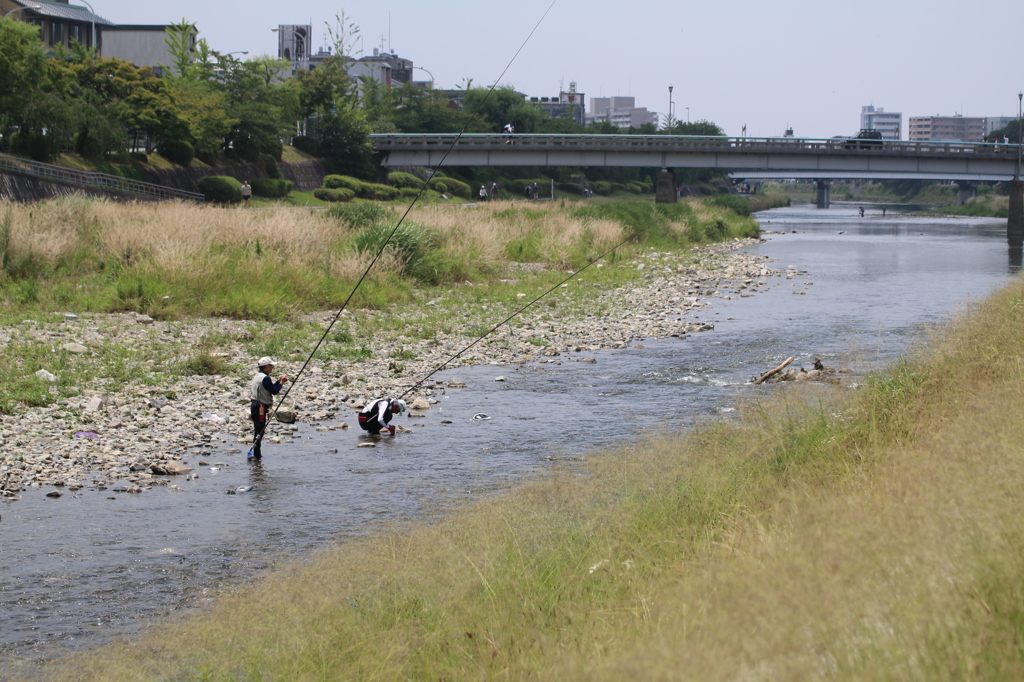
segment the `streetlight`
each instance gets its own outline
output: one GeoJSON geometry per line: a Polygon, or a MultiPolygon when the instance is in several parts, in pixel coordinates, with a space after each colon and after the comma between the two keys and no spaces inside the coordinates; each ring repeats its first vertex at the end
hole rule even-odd
{"type": "Polygon", "coordinates": [[[666,123],[666,128],[668,132],[671,132],[672,124],[672,110],[673,104],[672,99],[673,85],[668,85],[669,97],[669,105],[666,123]]]}
{"type": "Polygon", "coordinates": [[[1024,101],[1024,92],[1019,92],[1018,95],[1019,104],[1018,111],[1018,154],[1016,170],[1014,181],[1020,181],[1021,161],[1021,156],[1022,138],[1024,138],[1024,134],[1022,134],[1022,101],[1024,101]]]}
{"type": "Polygon", "coordinates": [[[685,107],[687,115],[687,123],[691,122],[690,121],[689,107],[685,107]]]}
{"type": "Polygon", "coordinates": [[[431,81],[431,85],[433,85],[435,79],[430,71],[422,67],[418,67],[414,66],[411,68],[422,70],[426,72],[430,77],[431,81]]]}
{"type": "Polygon", "coordinates": [[[41,6],[37,5],[32,5],[34,6],[29,6],[19,7],[9,11],[2,16],[5,18],[10,15],[20,11],[27,10],[25,9],[39,10],[41,6]]]}
{"type": "Polygon", "coordinates": [[[85,0],[81,0],[89,9],[92,16],[91,35],[91,45],[96,52],[97,57],[101,56],[100,55],[98,46],[96,42],[95,12],[89,3],[85,0]]]}

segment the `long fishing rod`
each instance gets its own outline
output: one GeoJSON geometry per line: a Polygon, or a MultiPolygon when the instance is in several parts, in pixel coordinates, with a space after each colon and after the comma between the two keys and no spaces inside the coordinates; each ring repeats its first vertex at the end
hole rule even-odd
{"type": "Polygon", "coordinates": [[[576,277],[589,267],[602,260],[622,246],[641,235],[648,228],[644,227],[634,232],[629,236],[602,254],[593,259],[584,266],[571,274],[504,319],[460,351],[452,356],[413,385],[400,395],[400,399],[417,389],[422,383],[461,356],[488,336],[538,302],[548,295],[576,277]]]}
{"type": "MultiPolygon", "coordinates": [[[[427,180],[415,196],[347,297],[312,350],[301,368],[267,418],[268,426],[272,422],[278,411],[308,366],[335,324],[365,279],[424,192],[435,175],[477,114],[482,108],[507,72],[555,5],[558,0],[553,0],[540,18],[479,104],[471,113],[462,129],[447,149],[442,157],[432,169],[427,180]]],[[[267,428],[254,439],[254,446],[261,444],[267,428]]]]}

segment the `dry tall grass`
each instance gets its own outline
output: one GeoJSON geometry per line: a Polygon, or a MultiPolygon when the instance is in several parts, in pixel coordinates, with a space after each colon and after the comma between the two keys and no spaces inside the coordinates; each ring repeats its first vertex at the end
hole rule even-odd
{"type": "MultiPolygon", "coordinates": [[[[390,209],[369,210],[357,221],[292,209],[230,210],[184,203],[126,204],[72,197],[34,205],[0,203],[0,305],[88,311],[136,310],[163,317],[200,314],[279,318],[299,311],[333,307],[344,300],[400,214],[390,209]]],[[[413,210],[405,233],[407,249],[389,247],[375,267],[356,305],[378,307],[405,300],[413,287],[495,279],[507,260],[527,260],[559,267],[578,267],[622,240],[624,229],[620,222],[596,214],[584,216],[571,205],[553,204],[521,206],[502,202],[473,207],[429,206],[413,210]]],[[[634,218],[657,217],[661,237],[671,232],[677,244],[756,233],[756,225],[723,209],[696,204],[682,206],[673,216],[633,211],[634,218]],[[700,226],[705,223],[722,227],[708,232],[700,226]]]]}
{"type": "Polygon", "coordinates": [[[746,407],[739,423],[707,425],[689,434],[655,439],[587,461],[587,477],[568,471],[476,505],[433,526],[397,531],[339,547],[223,598],[207,613],[165,626],[135,642],[60,664],[59,676],[87,679],[396,679],[531,678],[554,679],[1018,679],[1024,676],[1024,562],[1020,548],[1024,535],[1024,389],[1024,282],[1018,282],[968,315],[958,318],[923,351],[859,391],[790,392],[746,407]]]}

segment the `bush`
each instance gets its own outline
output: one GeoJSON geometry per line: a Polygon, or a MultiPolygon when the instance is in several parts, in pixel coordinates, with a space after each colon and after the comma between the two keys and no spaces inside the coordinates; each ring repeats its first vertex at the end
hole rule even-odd
{"type": "Polygon", "coordinates": [[[234,178],[225,176],[204,176],[197,181],[197,189],[204,195],[207,201],[219,203],[238,203],[242,202],[241,187],[241,182],[234,178]]]}
{"type": "Polygon", "coordinates": [[[349,176],[337,175],[327,175],[323,181],[323,187],[329,189],[334,189],[345,188],[351,190],[358,196],[364,183],[357,179],[349,176]]]}
{"type": "Polygon", "coordinates": [[[128,157],[130,161],[135,162],[148,163],[148,157],[146,153],[142,152],[129,152],[128,157]]]}
{"type": "Polygon", "coordinates": [[[467,199],[472,198],[471,189],[469,185],[453,178],[447,177],[440,179],[436,176],[427,183],[428,188],[443,193],[449,193],[462,198],[467,199]],[[443,184],[445,188],[444,191],[437,189],[438,184],[443,184]]]}
{"type": "Polygon", "coordinates": [[[261,154],[260,159],[260,165],[267,174],[268,178],[280,180],[282,176],[277,160],[270,154],[261,154]]]}
{"type": "Polygon", "coordinates": [[[363,203],[354,205],[333,207],[324,214],[329,218],[333,218],[345,223],[352,228],[361,229],[385,221],[393,217],[392,211],[378,204],[363,203]]]}
{"type": "Polygon", "coordinates": [[[168,140],[161,143],[158,147],[158,153],[167,160],[175,164],[182,166],[189,166],[194,156],[194,148],[189,142],[181,140],[168,140]]]}
{"type": "Polygon", "coordinates": [[[571,182],[562,182],[557,184],[558,189],[566,193],[583,196],[584,189],[583,185],[571,182]]]}
{"type": "Polygon", "coordinates": [[[391,186],[399,188],[412,188],[418,190],[424,186],[424,182],[417,177],[409,173],[401,172],[393,172],[388,175],[388,180],[391,186]]]}
{"type": "Polygon", "coordinates": [[[712,204],[729,209],[741,216],[749,216],[751,212],[750,204],[746,198],[734,195],[728,194],[715,197],[711,202],[712,204]]]}
{"type": "Polygon", "coordinates": [[[417,196],[421,192],[418,189],[410,187],[403,187],[399,189],[400,196],[408,198],[412,198],[417,196]]]}
{"type": "Polygon", "coordinates": [[[292,189],[293,182],[281,179],[257,178],[251,181],[254,195],[270,198],[282,198],[288,196],[292,189]]]}
{"type": "Polygon", "coordinates": [[[295,136],[292,140],[292,146],[298,150],[313,156],[320,156],[320,144],[318,140],[308,136],[295,136]]]}
{"type": "Polygon", "coordinates": [[[593,191],[597,194],[603,196],[609,196],[612,192],[612,186],[610,182],[606,181],[598,181],[593,184],[593,191]]]}
{"type": "Polygon", "coordinates": [[[439,181],[435,182],[431,181],[432,189],[440,194],[447,194],[448,190],[447,183],[439,181]]]}
{"type": "Polygon", "coordinates": [[[362,198],[383,201],[387,201],[395,199],[401,194],[398,188],[376,183],[363,183],[357,195],[362,198]]]}
{"type": "Polygon", "coordinates": [[[641,183],[637,182],[630,182],[626,184],[626,190],[631,193],[636,194],[642,194],[646,193],[647,187],[641,183]]]}
{"type": "Polygon", "coordinates": [[[353,191],[346,188],[333,189],[323,188],[314,189],[314,195],[318,200],[329,202],[348,202],[356,195],[353,191]]]}
{"type": "Polygon", "coordinates": [[[27,155],[33,160],[41,162],[50,162],[59,154],[58,141],[53,137],[37,132],[27,132],[23,131],[12,135],[11,148],[14,153],[27,155]]]}
{"type": "Polygon", "coordinates": [[[378,222],[363,230],[355,236],[353,243],[355,249],[361,253],[367,252],[376,255],[381,249],[385,243],[401,255],[404,261],[403,272],[408,273],[415,269],[429,243],[424,230],[409,222],[402,223],[396,230],[394,224],[390,221],[385,220],[378,222]]]}

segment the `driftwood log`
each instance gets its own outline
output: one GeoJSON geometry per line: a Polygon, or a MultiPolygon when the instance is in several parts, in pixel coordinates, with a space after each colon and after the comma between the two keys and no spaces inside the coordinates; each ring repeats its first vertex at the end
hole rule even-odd
{"type": "Polygon", "coordinates": [[[794,361],[794,357],[789,357],[788,359],[777,367],[761,375],[754,383],[756,385],[763,383],[764,381],[781,371],[794,361]]]}

